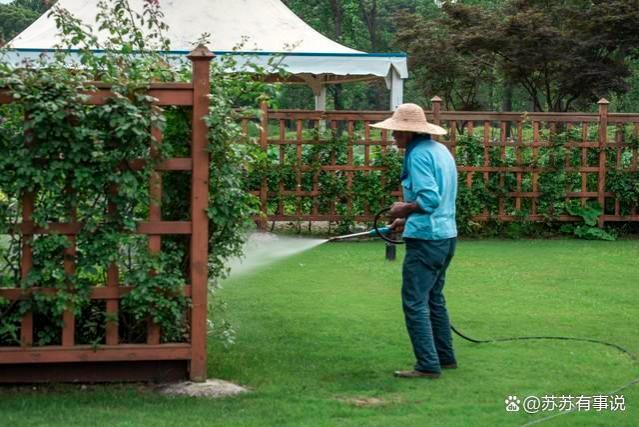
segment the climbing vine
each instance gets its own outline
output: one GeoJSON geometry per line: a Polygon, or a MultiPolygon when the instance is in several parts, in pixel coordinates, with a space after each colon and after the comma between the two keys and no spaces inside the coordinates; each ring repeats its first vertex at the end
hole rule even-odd
{"type": "MultiPolygon", "coordinates": [[[[584,151],[570,144],[583,140],[582,129],[558,124],[542,131],[545,143],[534,149],[529,145],[516,149],[512,146],[484,145],[484,135],[468,130],[456,136],[456,161],[458,166],[502,168],[496,171],[460,171],[457,201],[457,225],[462,235],[503,235],[514,237],[566,233],[580,238],[597,239],[612,239],[616,231],[598,229],[598,219],[604,212],[604,208],[591,199],[582,204],[580,200],[568,197],[567,193],[581,192],[582,178],[577,168],[599,166],[600,150],[595,146],[584,151]],[[521,197],[518,207],[511,193],[518,191],[532,193],[535,187],[539,196],[521,197]],[[577,217],[578,221],[560,226],[559,218],[566,215],[577,217]],[[544,221],[531,221],[533,198],[537,213],[544,221]],[[508,170],[515,167],[526,169],[518,178],[516,173],[508,170]],[[500,211],[513,219],[506,222],[499,220],[500,211]]],[[[394,148],[370,147],[368,165],[381,169],[365,171],[347,169],[364,165],[364,154],[357,142],[363,140],[363,130],[355,128],[351,134],[341,130],[339,126],[324,130],[316,121],[313,129],[303,129],[303,144],[291,143],[272,145],[265,151],[250,178],[250,189],[258,190],[263,178],[268,182],[268,215],[277,215],[282,211],[289,218],[302,218],[313,213],[328,214],[334,209],[340,219],[335,232],[348,232],[355,224],[354,218],[372,213],[392,203],[391,193],[399,191],[399,177],[402,166],[402,154],[394,148]],[[313,196],[296,195],[296,189],[313,196]],[[326,169],[332,165],[343,166],[343,169],[326,169]]],[[[614,193],[621,205],[620,214],[629,215],[639,199],[639,174],[632,170],[632,150],[637,143],[636,132],[626,130],[620,157],[617,147],[608,145],[606,191],[614,193]]],[[[587,192],[598,192],[598,173],[589,172],[585,174],[587,192]]],[[[596,128],[591,128],[588,139],[597,141],[596,128]]],[[[295,130],[283,129],[291,135],[285,139],[296,140],[295,130]]],[[[530,122],[522,124],[532,134],[530,122]]],[[[607,197],[609,214],[611,197],[607,197]]]]}
{"type": "MultiPolygon", "coordinates": [[[[581,174],[570,169],[599,164],[600,148],[587,148],[584,161],[581,150],[569,147],[567,143],[582,140],[581,130],[577,128],[559,127],[546,132],[548,144],[539,148],[537,157],[532,155],[532,148],[522,149],[520,162],[515,158],[514,151],[509,152],[502,158],[497,152],[497,147],[490,148],[487,166],[517,166],[539,169],[537,187],[540,194],[537,200],[537,213],[546,219],[541,223],[533,223],[527,219],[531,212],[531,204],[523,202],[518,211],[512,203],[505,206],[505,213],[514,217],[515,221],[503,225],[497,218],[498,199],[509,200],[508,193],[517,190],[515,174],[507,172],[491,172],[486,179],[481,172],[460,172],[457,205],[457,217],[458,227],[462,234],[505,234],[511,237],[537,236],[541,233],[550,234],[566,233],[579,238],[608,240],[615,239],[615,230],[598,229],[598,220],[605,210],[594,200],[589,200],[582,206],[581,201],[567,197],[567,192],[577,192],[581,190],[581,174]],[[576,216],[580,221],[557,226],[557,220],[562,215],[576,216]],[[473,220],[477,215],[489,214],[489,220],[481,223],[473,220]]],[[[620,201],[623,214],[630,214],[631,208],[639,206],[639,173],[631,170],[632,155],[630,150],[636,147],[636,132],[626,132],[624,136],[624,151],[621,157],[621,164],[617,164],[617,147],[607,147],[606,190],[612,192],[620,201]]],[[[468,132],[457,137],[457,163],[461,166],[481,166],[485,163],[483,138],[468,132]]],[[[522,174],[521,190],[529,192],[533,190],[532,173],[522,174]]],[[[590,172],[585,180],[589,191],[597,191],[598,175],[590,172]]],[[[590,135],[590,139],[596,138],[596,134],[590,135]]]]}
{"type": "MultiPolygon", "coordinates": [[[[149,82],[190,81],[189,64],[157,53],[169,50],[158,2],[145,2],[141,14],[132,10],[127,0],[99,1],[98,29],[109,34],[101,43],[92,31],[60,7],[51,10],[63,39],[60,47],[80,46],[75,55],[64,48],[48,56],[16,66],[3,58],[0,62],[0,87],[7,88],[14,101],[0,109],[0,286],[26,289],[34,287],[54,288],[56,292],[26,292],[27,298],[17,301],[0,300],[0,345],[18,345],[20,320],[24,313],[33,312],[35,345],[60,344],[63,312],[72,311],[76,318],[76,343],[96,345],[104,344],[106,320],[119,323],[121,342],[144,342],[149,321],[160,326],[162,342],[179,342],[188,339],[187,310],[190,302],[181,291],[187,282],[188,240],[180,236],[163,236],[161,253],[150,253],[146,238],[133,233],[139,222],[149,217],[149,180],[156,163],[171,156],[188,156],[191,115],[179,108],[160,108],[148,93],[149,82]],[[110,264],[119,266],[119,283],[132,289],[121,301],[118,319],[108,319],[104,302],[90,300],[91,288],[106,284],[110,264]],[[75,238],[60,234],[20,234],[23,213],[20,200],[33,194],[33,226],[47,228],[49,223],[80,223],[75,238]],[[87,105],[88,94],[96,89],[94,80],[110,84],[112,94],[103,105],[87,105]],[[20,269],[21,247],[27,242],[33,249],[33,266],[26,275],[20,269]],[[152,135],[153,127],[165,134],[160,144],[152,135]]],[[[211,112],[205,119],[209,129],[211,195],[208,212],[210,219],[210,273],[212,293],[225,273],[224,259],[241,254],[245,233],[259,204],[246,190],[246,177],[257,156],[254,141],[238,146],[242,134],[235,106],[258,104],[258,96],[275,90],[258,77],[268,71],[247,63],[247,73],[225,74],[233,59],[227,58],[212,64],[211,112]]],[[[165,174],[162,208],[164,218],[184,221],[191,179],[185,173],[165,174]]],[[[229,325],[223,321],[214,330],[228,340],[233,339],[229,325]]]]}

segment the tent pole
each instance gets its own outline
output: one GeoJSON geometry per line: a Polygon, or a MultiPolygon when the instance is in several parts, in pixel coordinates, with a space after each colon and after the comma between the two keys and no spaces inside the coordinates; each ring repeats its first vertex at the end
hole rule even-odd
{"type": "Polygon", "coordinates": [[[322,85],[318,93],[315,94],[315,110],[320,111],[325,111],[326,109],[327,91],[327,87],[324,85],[322,85]]]}
{"type": "MultiPolygon", "coordinates": [[[[315,93],[315,111],[326,111],[327,91],[327,85],[321,85],[319,91],[315,93]]],[[[319,130],[323,133],[326,129],[326,120],[319,120],[319,130]]]]}
{"type": "Polygon", "coordinates": [[[391,81],[390,88],[391,92],[390,101],[390,110],[395,111],[399,105],[403,104],[404,81],[395,69],[396,68],[392,68],[391,73],[391,81]]]}

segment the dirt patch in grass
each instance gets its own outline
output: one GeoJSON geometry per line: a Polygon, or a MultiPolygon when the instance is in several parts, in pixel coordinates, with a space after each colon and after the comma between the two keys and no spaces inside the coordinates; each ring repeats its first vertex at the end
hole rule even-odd
{"type": "Polygon", "coordinates": [[[402,400],[397,396],[382,398],[378,397],[356,396],[349,397],[339,397],[335,399],[347,404],[359,407],[378,407],[398,403],[402,400]]]}
{"type": "Polygon", "coordinates": [[[202,383],[186,382],[161,386],[158,390],[163,394],[173,396],[185,396],[203,398],[219,398],[238,395],[248,392],[248,389],[227,381],[213,379],[202,383]]]}

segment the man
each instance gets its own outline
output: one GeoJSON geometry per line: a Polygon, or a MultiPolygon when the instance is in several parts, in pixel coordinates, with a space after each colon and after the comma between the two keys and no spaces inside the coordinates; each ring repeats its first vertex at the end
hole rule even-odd
{"type": "Polygon", "coordinates": [[[443,293],[446,271],[455,252],[457,232],[455,217],[455,202],[457,191],[457,171],[454,159],[446,146],[431,139],[430,135],[446,135],[445,129],[428,122],[422,108],[414,104],[404,104],[399,106],[391,118],[371,126],[393,131],[393,137],[398,147],[405,149],[404,165],[401,178],[405,202],[393,203],[390,215],[395,219],[391,225],[394,230],[403,232],[403,237],[406,242],[406,252],[403,268],[402,301],[406,325],[416,359],[416,363],[413,370],[395,372],[396,376],[406,378],[439,378],[443,369],[456,369],[457,363],[453,349],[450,323],[443,293]]]}

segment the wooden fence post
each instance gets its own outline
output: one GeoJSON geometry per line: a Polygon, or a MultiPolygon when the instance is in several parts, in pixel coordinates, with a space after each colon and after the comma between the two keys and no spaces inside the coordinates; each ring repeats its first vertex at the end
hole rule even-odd
{"type": "MultiPolygon", "coordinates": [[[[267,177],[263,175],[260,185],[260,210],[263,215],[264,216],[257,221],[258,228],[263,231],[267,230],[268,222],[267,218],[268,210],[268,186],[267,177]]],[[[260,146],[266,156],[268,151],[268,120],[269,122],[268,113],[268,104],[265,100],[260,103],[261,112],[260,123],[260,146]]]]}
{"type": "Polygon", "coordinates": [[[441,121],[440,119],[441,107],[442,98],[435,96],[431,99],[432,105],[433,119],[433,123],[439,125],[441,121]]]}
{"type": "MultiPolygon", "coordinates": [[[[22,236],[22,243],[20,260],[21,276],[21,281],[25,283],[30,271],[33,267],[33,250],[32,243],[33,235],[32,231],[26,232],[23,229],[22,236]]],[[[33,346],[33,311],[28,311],[21,317],[20,338],[20,344],[24,348],[33,346]]],[[[31,223],[35,202],[36,195],[35,191],[23,193],[21,198],[22,212],[22,223],[31,223]]],[[[28,150],[34,143],[33,131],[25,131],[25,144],[28,150]]],[[[25,123],[28,119],[28,115],[24,115],[25,123]]]]}
{"type": "MultiPolygon", "coordinates": [[[[151,173],[149,185],[149,193],[150,197],[149,206],[149,221],[162,221],[161,202],[162,204],[162,176],[155,168],[151,173]]],[[[154,345],[160,344],[161,338],[161,331],[158,325],[153,322],[152,319],[147,319],[147,344],[154,345]]],[[[158,147],[163,138],[163,134],[161,130],[156,127],[151,128],[152,140],[150,148],[151,158],[156,159],[160,156],[158,147]]],[[[148,235],[148,245],[149,253],[157,255],[161,253],[162,243],[162,237],[159,235],[148,235]]],[[[150,274],[155,275],[156,271],[151,271],[150,274]]]]}
{"type": "MultiPolygon", "coordinates": [[[[439,125],[440,125],[441,119],[440,121],[441,105],[442,100],[439,96],[434,96],[431,100],[432,104],[433,122],[434,124],[439,125]]],[[[438,136],[432,136],[430,137],[434,140],[438,140],[438,136]]]]}
{"type": "Polygon", "coordinates": [[[208,129],[204,119],[209,114],[210,74],[210,62],[215,55],[204,45],[200,45],[187,56],[192,61],[193,107],[191,154],[192,160],[191,219],[192,223],[190,257],[190,271],[192,291],[191,346],[190,378],[194,381],[205,381],[207,377],[207,314],[208,258],[208,224],[209,172],[208,129]]]}
{"type": "MultiPolygon", "coordinates": [[[[21,269],[21,281],[26,282],[29,273],[33,266],[33,252],[32,243],[33,235],[31,231],[27,232],[22,232],[22,243],[20,263],[21,269]]],[[[20,341],[22,347],[31,347],[33,344],[33,314],[30,310],[22,316],[21,323],[21,337],[20,341]]],[[[33,213],[35,201],[35,193],[28,192],[22,195],[22,223],[31,223],[32,219],[31,217],[33,213]]]]}
{"type": "Polygon", "coordinates": [[[606,165],[606,153],[607,137],[609,101],[603,98],[598,101],[599,109],[599,161],[598,184],[598,201],[602,209],[602,214],[598,220],[598,225],[600,228],[604,226],[605,202],[606,165]]]}

